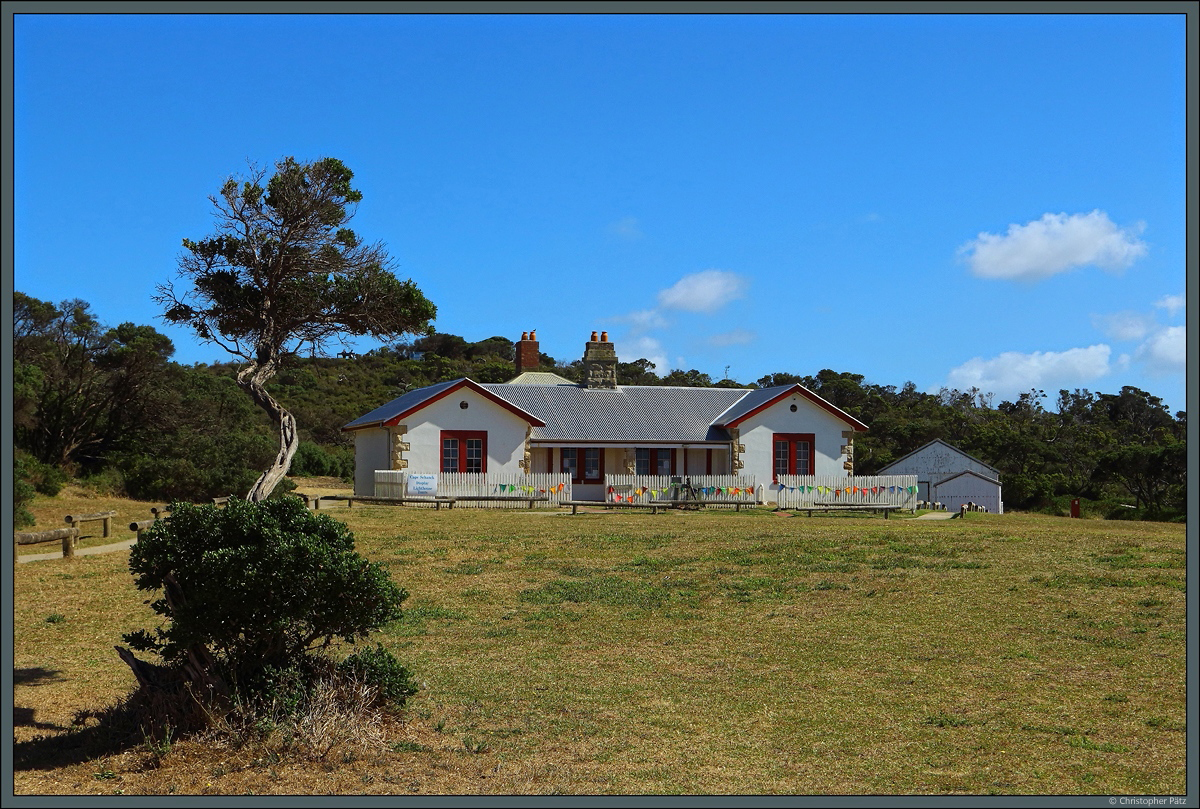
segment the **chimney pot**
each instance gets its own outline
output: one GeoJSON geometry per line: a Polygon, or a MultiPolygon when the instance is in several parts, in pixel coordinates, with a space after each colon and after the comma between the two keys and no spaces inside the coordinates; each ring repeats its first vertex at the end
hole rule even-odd
{"type": "Polygon", "coordinates": [[[591,333],[590,341],[593,342],[597,342],[598,340],[598,336],[596,330],[591,333]]]}
{"type": "Polygon", "coordinates": [[[516,345],[514,362],[516,373],[520,374],[529,371],[536,371],[539,366],[539,356],[538,345],[535,331],[522,332],[521,339],[516,345]]]}
{"type": "Polygon", "coordinates": [[[600,341],[605,343],[609,342],[608,334],[607,331],[603,331],[600,337],[600,341]]]}

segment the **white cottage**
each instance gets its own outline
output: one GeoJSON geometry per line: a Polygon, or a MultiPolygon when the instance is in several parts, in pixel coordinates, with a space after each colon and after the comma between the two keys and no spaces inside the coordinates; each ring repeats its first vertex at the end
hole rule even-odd
{"type": "Polygon", "coordinates": [[[516,377],[508,383],[480,383],[464,378],[411,391],[347,424],[342,430],[354,432],[356,452],[355,493],[373,495],[375,469],[405,469],[412,473],[565,472],[571,474],[574,498],[604,500],[605,474],[698,475],[746,474],[765,482],[783,474],[851,475],[853,436],[868,427],[799,384],[763,389],[700,388],[616,385],[616,350],[605,333],[587,342],[584,357],[586,382],[577,384],[555,374],[539,372],[536,333],[528,333],[516,344],[516,377]]]}
{"type": "Polygon", "coordinates": [[[1002,509],[1000,474],[998,470],[940,439],[936,439],[879,470],[880,475],[916,474],[918,481],[918,497],[922,500],[941,503],[950,510],[956,510],[962,503],[974,503],[985,507],[993,513],[1000,513],[1002,509]]]}

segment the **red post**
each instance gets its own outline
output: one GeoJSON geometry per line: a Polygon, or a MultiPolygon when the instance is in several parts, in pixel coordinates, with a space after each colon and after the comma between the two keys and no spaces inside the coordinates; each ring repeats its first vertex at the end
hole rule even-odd
{"type": "Polygon", "coordinates": [[[1078,498],[1074,498],[1071,502],[1071,510],[1070,514],[1071,518],[1080,518],[1080,502],[1078,498]]]}

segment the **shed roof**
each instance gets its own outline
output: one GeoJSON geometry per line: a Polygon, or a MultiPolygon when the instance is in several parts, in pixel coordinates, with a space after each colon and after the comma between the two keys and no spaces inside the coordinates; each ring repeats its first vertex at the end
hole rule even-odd
{"type": "Polygon", "coordinates": [[[1001,481],[979,473],[972,470],[966,469],[948,476],[932,485],[936,488],[954,479],[964,475],[971,475],[989,483],[1001,486],[1001,481]]]}
{"type": "Polygon", "coordinates": [[[990,465],[949,444],[941,439],[935,439],[910,452],[880,469],[878,474],[885,474],[887,470],[899,464],[910,457],[919,453],[931,446],[935,444],[940,444],[949,450],[971,460],[992,471],[999,477],[1000,472],[990,465]]]}

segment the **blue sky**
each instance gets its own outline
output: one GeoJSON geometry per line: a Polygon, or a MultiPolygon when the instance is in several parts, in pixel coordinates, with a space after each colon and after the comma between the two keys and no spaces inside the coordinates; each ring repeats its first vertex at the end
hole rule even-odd
{"type": "Polygon", "coordinates": [[[750,383],[771,372],[854,371],[873,383],[990,390],[998,403],[1034,386],[1047,391],[1051,405],[1059,388],[1112,392],[1133,384],[1185,409],[1185,21],[1183,15],[398,15],[18,15],[15,19],[14,288],[44,301],[82,297],[104,323],[150,323],[173,339],[181,363],[224,361],[229,355],[159,321],[153,289],[174,276],[182,239],[207,237],[215,228],[208,199],[229,175],[282,158],[338,157],[351,168],[364,197],[352,226],[365,239],[385,241],[399,268],[439,307],[436,329],[476,340],[536,329],[544,352],[565,361],[579,359],[591,330],[608,330],[622,361],[651,358],[660,374],[677,367],[750,383]]]}

